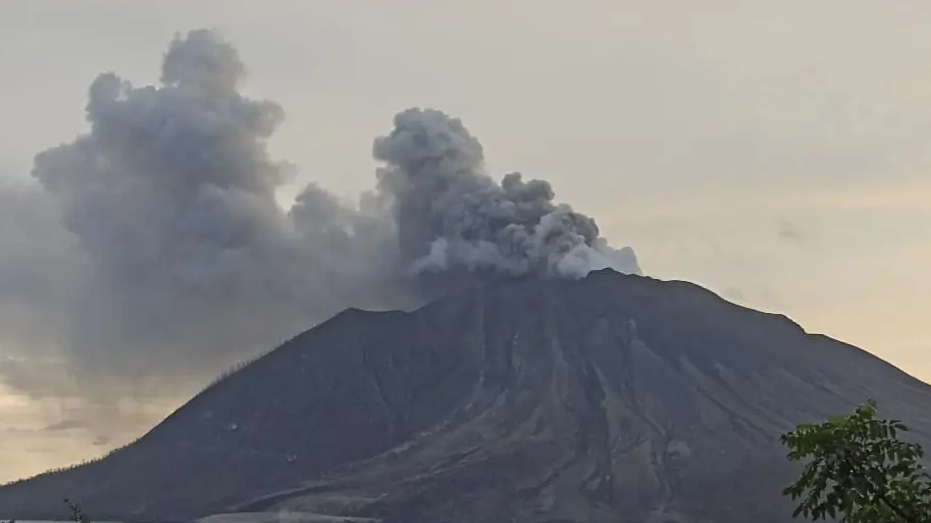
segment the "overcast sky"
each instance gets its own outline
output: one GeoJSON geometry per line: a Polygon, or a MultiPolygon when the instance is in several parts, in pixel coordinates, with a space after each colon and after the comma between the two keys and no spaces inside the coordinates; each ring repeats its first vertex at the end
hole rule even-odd
{"type": "MultiPolygon", "coordinates": [[[[634,246],[645,273],[658,278],[692,280],[748,306],[787,314],[812,332],[822,332],[865,348],[925,380],[931,379],[931,273],[931,68],[929,64],[931,3],[912,1],[757,2],[477,1],[394,0],[390,2],[301,1],[0,1],[0,111],[5,123],[0,144],[0,176],[26,180],[36,152],[72,139],[86,128],[84,117],[88,85],[101,72],[111,70],[138,85],[157,83],[162,54],[175,33],[203,27],[219,29],[236,45],[249,70],[246,92],[281,103],[287,119],[272,141],[273,154],[301,168],[293,188],[279,194],[285,203],[309,180],[349,197],[373,185],[372,138],[387,131],[395,112],[410,106],[436,107],[460,117],[484,145],[491,171],[550,179],[559,198],[596,217],[605,235],[617,244],[634,246]]],[[[46,405],[0,389],[0,481],[98,454],[133,437],[182,399],[166,399],[164,405],[128,406],[138,420],[108,435],[93,434],[46,405]]]]}

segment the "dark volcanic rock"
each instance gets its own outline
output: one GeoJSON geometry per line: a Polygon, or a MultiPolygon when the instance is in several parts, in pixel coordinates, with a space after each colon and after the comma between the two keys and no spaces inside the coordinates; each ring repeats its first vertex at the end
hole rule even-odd
{"type": "Polygon", "coordinates": [[[600,271],[581,281],[516,280],[476,286],[412,313],[348,311],[289,342],[197,396],[137,442],[103,460],[65,472],[45,475],[0,489],[0,513],[41,518],[47,505],[67,496],[121,518],[183,519],[214,513],[289,510],[408,523],[467,522],[789,522],[791,507],[779,494],[796,470],[786,462],[777,436],[797,424],[844,412],[870,396],[880,401],[884,412],[908,420],[921,442],[931,442],[931,388],[861,350],[821,336],[809,335],[787,318],[738,307],[697,286],[600,271]]]}

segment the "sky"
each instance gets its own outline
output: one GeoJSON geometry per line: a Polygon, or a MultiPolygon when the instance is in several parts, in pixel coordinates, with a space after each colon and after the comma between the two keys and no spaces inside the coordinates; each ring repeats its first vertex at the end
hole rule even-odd
{"type": "MultiPolygon", "coordinates": [[[[248,70],[245,93],[280,103],[287,116],[270,143],[272,154],[297,166],[295,179],[277,194],[286,204],[310,181],[349,198],[372,186],[372,138],[385,133],[397,111],[413,106],[438,108],[461,118],[483,144],[489,169],[495,173],[517,172],[551,181],[559,199],[596,218],[604,236],[614,243],[632,246],[646,275],[697,282],[740,304],[788,315],[811,332],[823,333],[869,350],[923,380],[931,380],[931,323],[926,321],[931,302],[931,96],[931,71],[923,50],[931,48],[931,4],[914,1],[737,2],[511,1],[432,2],[425,0],[395,0],[391,2],[294,1],[234,2],[219,0],[141,2],[86,0],[81,2],[0,0],[0,113],[5,118],[0,148],[0,179],[29,180],[34,155],[88,130],[84,117],[88,86],[100,72],[113,71],[137,85],[156,84],[166,47],[176,33],[199,28],[216,28],[237,47],[248,70]]],[[[137,436],[204,384],[194,383],[174,396],[125,401],[121,423],[101,433],[88,430],[94,412],[78,420],[62,406],[0,387],[0,481],[96,456],[137,436]]],[[[0,364],[13,365],[13,360],[0,345],[0,364]]],[[[39,365],[16,358],[16,365],[39,365]]]]}

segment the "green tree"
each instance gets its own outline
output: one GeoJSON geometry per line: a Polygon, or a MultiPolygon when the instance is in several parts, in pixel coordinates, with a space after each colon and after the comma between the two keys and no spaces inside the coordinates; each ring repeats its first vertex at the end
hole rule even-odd
{"type": "Polygon", "coordinates": [[[839,416],[819,424],[804,424],[781,436],[781,441],[788,449],[788,460],[807,462],[797,481],[784,490],[783,494],[800,501],[792,517],[802,516],[814,520],[834,518],[846,523],[931,523],[931,478],[922,466],[923,450],[919,445],[897,439],[907,428],[900,420],[876,419],[876,403],[871,400],[848,416],[839,416]]]}

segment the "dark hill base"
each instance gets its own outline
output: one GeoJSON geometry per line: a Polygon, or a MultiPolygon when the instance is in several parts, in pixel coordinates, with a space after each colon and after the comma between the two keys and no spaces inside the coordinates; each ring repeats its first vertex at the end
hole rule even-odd
{"type": "Polygon", "coordinates": [[[293,340],[196,397],[137,442],[103,461],[0,489],[0,513],[33,518],[50,516],[44,510],[66,496],[118,518],[187,519],[212,513],[293,510],[407,523],[466,522],[789,522],[791,507],[779,494],[794,473],[776,439],[796,424],[845,412],[869,396],[880,401],[885,412],[909,420],[922,442],[931,442],[931,388],[857,348],[807,333],[786,318],[738,307],[697,286],[600,271],[578,282],[524,280],[477,286],[412,313],[348,311],[293,340]]]}

